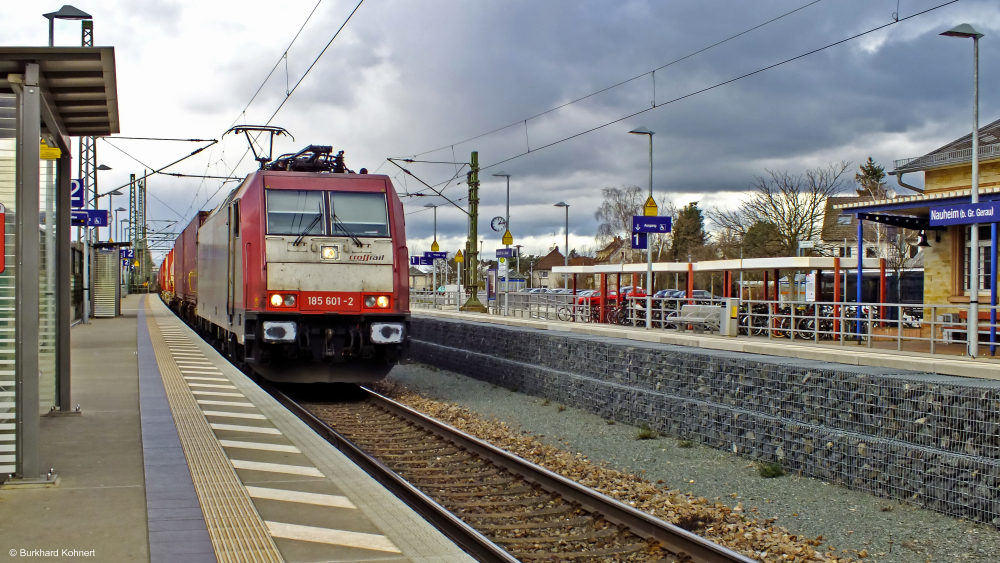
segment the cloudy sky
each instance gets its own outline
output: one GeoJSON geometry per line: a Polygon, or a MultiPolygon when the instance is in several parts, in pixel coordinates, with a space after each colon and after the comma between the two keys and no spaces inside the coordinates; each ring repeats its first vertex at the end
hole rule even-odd
{"type": "MultiPolygon", "coordinates": [[[[539,151],[543,146],[650,107],[654,99],[654,80],[647,76],[558,110],[528,119],[554,107],[664,65],[796,9],[795,13],[655,72],[655,101],[657,105],[890,22],[896,10],[903,19],[947,0],[774,0],[765,2],[676,0],[609,2],[566,0],[499,2],[366,0],[272,122],[288,129],[296,139],[281,141],[275,152],[290,152],[309,144],[329,144],[346,151],[349,167],[390,174],[401,196],[420,189],[385,159],[420,154],[427,160],[466,162],[475,149],[483,167],[531,151],[483,172],[481,232],[488,248],[499,247],[500,234],[488,230],[488,218],[504,213],[505,183],[490,175],[501,169],[511,175],[511,230],[526,252],[542,252],[562,240],[563,211],[551,204],[569,202],[571,247],[592,247],[601,187],[647,184],[647,139],[626,133],[639,125],[654,130],[654,191],[680,204],[698,200],[704,208],[736,206],[752,177],[770,168],[795,172],[839,161],[861,162],[870,155],[890,170],[892,159],[918,156],[967,133],[971,126],[972,41],[939,37],[939,32],[968,21],[987,35],[981,42],[981,124],[1000,118],[998,60],[1000,56],[1000,5],[991,1],[964,0],[762,73],[661,107],[539,151]],[[468,142],[462,140],[508,125],[512,127],[468,142]]],[[[248,0],[176,1],[76,0],[75,6],[95,16],[95,43],[116,47],[121,136],[217,138],[235,122],[265,123],[356,5],[356,0],[248,0]],[[283,60],[281,56],[315,6],[315,12],[283,60]],[[255,92],[278,61],[279,66],[247,109],[255,92]]],[[[187,223],[197,210],[211,208],[233,186],[215,181],[158,176],[149,180],[150,219],[187,223]]],[[[129,174],[164,165],[192,151],[198,144],[124,140],[110,141],[136,161],[100,140],[98,161],[114,168],[99,177],[101,192],[127,182],[129,174]]],[[[191,174],[244,175],[254,168],[242,138],[230,137],[170,170],[191,174]]],[[[4,45],[44,45],[48,39],[45,13],[61,6],[23,2],[6,6],[4,45]]],[[[440,198],[404,197],[411,253],[429,249],[433,216],[423,206],[440,198]]],[[[458,249],[466,234],[464,215],[448,206],[438,209],[438,239],[446,250],[458,249]]],[[[452,164],[414,164],[412,172],[434,185],[456,173],[452,164]]],[[[80,22],[57,22],[56,45],[78,45],[80,22]]],[[[448,187],[450,198],[463,198],[466,186],[448,187]]]]}

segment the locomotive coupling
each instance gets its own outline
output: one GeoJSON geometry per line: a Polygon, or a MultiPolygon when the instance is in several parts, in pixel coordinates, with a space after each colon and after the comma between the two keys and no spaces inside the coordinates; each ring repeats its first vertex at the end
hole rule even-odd
{"type": "Polygon", "coordinates": [[[404,323],[371,323],[371,341],[376,344],[394,344],[403,342],[404,330],[404,323]]]}

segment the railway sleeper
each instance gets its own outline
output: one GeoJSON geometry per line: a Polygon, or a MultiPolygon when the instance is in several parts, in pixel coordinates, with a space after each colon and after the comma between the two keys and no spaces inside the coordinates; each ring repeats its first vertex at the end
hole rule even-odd
{"type": "Polygon", "coordinates": [[[618,535],[622,532],[615,528],[599,530],[590,533],[577,535],[569,534],[559,536],[525,537],[508,537],[496,536],[489,538],[495,543],[500,544],[513,545],[531,543],[569,543],[590,542],[601,539],[613,537],[618,535]]]}
{"type": "Polygon", "coordinates": [[[457,458],[449,456],[419,456],[421,459],[407,460],[393,459],[382,460],[387,464],[393,464],[401,466],[409,466],[421,464],[436,466],[444,465],[445,467],[452,466],[459,466],[464,467],[471,463],[477,461],[466,454],[461,458],[457,458]]]}
{"type": "Polygon", "coordinates": [[[532,529],[541,529],[561,527],[579,527],[585,525],[597,524],[592,517],[586,516],[583,517],[555,520],[540,522],[524,522],[516,524],[483,524],[476,526],[484,530],[509,530],[532,529]]]}
{"type": "Polygon", "coordinates": [[[647,543],[634,543],[622,546],[585,551],[567,552],[539,551],[540,552],[517,551],[510,551],[511,555],[520,560],[551,559],[563,560],[567,559],[590,558],[633,553],[648,551],[647,543]]]}
{"type": "Polygon", "coordinates": [[[504,485],[521,481],[521,479],[511,478],[504,479],[486,482],[458,483],[448,482],[427,482],[415,481],[414,484],[422,488],[453,489],[459,489],[480,488],[504,485]]]}
{"type": "Polygon", "coordinates": [[[525,486],[516,488],[475,492],[462,492],[446,493],[434,492],[432,496],[443,498],[479,498],[493,496],[510,496],[535,492],[533,488],[525,486]]]}
{"type": "Polygon", "coordinates": [[[454,502],[448,504],[457,506],[461,508],[482,508],[497,507],[520,506],[535,506],[549,504],[557,502],[565,504],[563,500],[546,495],[514,500],[494,501],[466,502],[454,502]]]}

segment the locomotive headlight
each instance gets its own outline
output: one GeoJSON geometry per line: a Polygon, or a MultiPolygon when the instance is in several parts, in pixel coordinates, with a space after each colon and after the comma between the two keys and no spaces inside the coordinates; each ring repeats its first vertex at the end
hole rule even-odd
{"type": "Polygon", "coordinates": [[[371,308],[375,307],[376,303],[376,297],[374,296],[369,295],[364,297],[364,303],[365,307],[371,308]]]}
{"type": "Polygon", "coordinates": [[[389,304],[389,300],[388,296],[377,296],[376,303],[379,308],[388,308],[389,304]]]}
{"type": "Polygon", "coordinates": [[[278,294],[272,294],[269,300],[272,307],[281,307],[284,302],[282,295],[278,294]]]}
{"type": "Polygon", "coordinates": [[[323,260],[339,260],[339,247],[335,246],[322,246],[321,249],[321,256],[323,260]]]}

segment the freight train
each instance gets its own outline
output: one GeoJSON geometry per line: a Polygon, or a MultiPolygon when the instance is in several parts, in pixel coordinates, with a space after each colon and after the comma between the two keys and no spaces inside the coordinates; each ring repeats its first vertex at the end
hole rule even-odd
{"type": "Polygon", "coordinates": [[[406,356],[409,344],[408,260],[402,204],[386,175],[356,174],[346,168],[342,151],[334,155],[330,146],[310,146],[297,153],[283,155],[248,176],[227,198],[210,212],[200,212],[181,233],[160,267],[162,297],[171,309],[229,357],[270,381],[302,383],[333,382],[365,383],[381,379],[406,356]]]}

